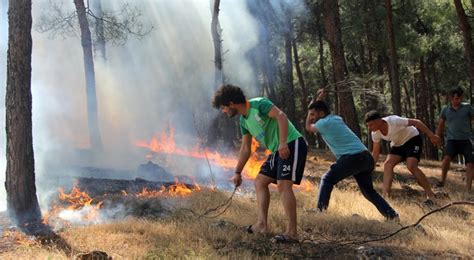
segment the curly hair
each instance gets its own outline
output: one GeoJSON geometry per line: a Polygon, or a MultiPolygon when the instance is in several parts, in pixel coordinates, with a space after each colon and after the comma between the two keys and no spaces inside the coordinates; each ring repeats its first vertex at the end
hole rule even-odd
{"type": "Polygon", "coordinates": [[[243,92],[239,87],[228,84],[221,86],[214,94],[214,96],[212,102],[213,107],[218,109],[222,106],[229,106],[231,102],[235,104],[243,104],[246,102],[246,98],[243,92]]]}

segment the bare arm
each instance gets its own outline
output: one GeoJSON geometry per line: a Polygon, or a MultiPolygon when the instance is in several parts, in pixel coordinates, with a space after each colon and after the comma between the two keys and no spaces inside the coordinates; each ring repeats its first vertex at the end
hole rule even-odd
{"type": "Polygon", "coordinates": [[[235,174],[233,178],[232,176],[232,180],[236,186],[240,186],[242,181],[241,172],[242,172],[244,167],[250,156],[251,152],[251,144],[252,138],[250,134],[246,134],[242,137],[242,141],[238,157],[238,160],[237,165],[235,169],[235,174]]]}
{"type": "Polygon", "coordinates": [[[316,133],[317,131],[316,127],[314,125],[311,121],[309,117],[309,111],[308,114],[306,118],[305,124],[305,128],[308,132],[312,133],[316,133]]]}
{"type": "Polygon", "coordinates": [[[441,118],[440,118],[436,131],[436,135],[441,136],[439,137],[443,136],[445,125],[445,119],[441,118]]]}
{"type": "Polygon", "coordinates": [[[373,142],[372,152],[372,156],[374,160],[375,165],[378,161],[380,152],[381,143],[380,141],[378,142],[373,142]]]}
{"type": "Polygon", "coordinates": [[[424,123],[417,119],[408,119],[408,124],[409,126],[413,126],[415,127],[427,135],[432,143],[435,144],[439,144],[440,138],[440,137],[432,132],[424,123]]]}
{"type": "Polygon", "coordinates": [[[273,106],[270,111],[269,110],[268,116],[277,120],[279,129],[279,149],[278,147],[279,156],[284,159],[287,159],[289,155],[289,151],[287,143],[288,133],[288,119],[285,113],[275,106],[273,106]]]}
{"type": "Polygon", "coordinates": [[[326,93],[324,88],[322,88],[318,90],[317,93],[317,97],[315,101],[320,101],[324,100],[326,93]]]}
{"type": "Polygon", "coordinates": [[[443,142],[441,140],[443,139],[445,127],[445,121],[447,121],[443,118],[440,118],[436,131],[436,135],[440,137],[440,140],[438,145],[441,146],[443,142]]]}

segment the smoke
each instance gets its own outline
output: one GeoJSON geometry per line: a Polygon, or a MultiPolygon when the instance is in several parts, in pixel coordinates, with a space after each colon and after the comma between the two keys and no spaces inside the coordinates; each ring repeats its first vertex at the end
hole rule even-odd
{"type": "MultiPolygon", "coordinates": [[[[2,0],[0,4],[1,5],[0,10],[0,96],[5,97],[6,81],[6,71],[7,49],[7,40],[8,36],[7,21],[7,1],[2,0]]],[[[6,208],[6,194],[4,185],[5,179],[6,160],[5,149],[6,144],[5,139],[5,131],[0,131],[0,147],[4,148],[0,150],[0,211],[4,211],[6,208]]],[[[0,101],[0,128],[5,130],[5,103],[0,101]]]]}
{"type": "MultiPolygon", "coordinates": [[[[83,60],[80,37],[51,37],[46,33],[33,32],[32,82],[33,104],[33,132],[38,193],[41,202],[51,191],[50,183],[60,183],[62,177],[73,175],[68,166],[92,166],[119,169],[134,169],[145,161],[146,150],[133,145],[136,140],[149,140],[154,133],[166,131],[171,127],[175,128],[177,143],[183,145],[195,145],[200,137],[196,129],[206,129],[201,124],[217,114],[211,107],[214,77],[214,49],[210,30],[212,1],[180,0],[170,0],[150,1],[129,1],[143,12],[141,19],[143,24],[154,28],[149,34],[141,39],[130,37],[125,45],[117,46],[107,44],[107,60],[105,64],[95,59],[95,69],[99,118],[99,125],[104,145],[104,152],[100,155],[94,155],[88,152],[89,139],[87,123],[86,98],[83,60]]],[[[219,17],[222,33],[224,58],[223,71],[228,83],[241,86],[249,98],[257,95],[260,83],[247,53],[259,43],[260,30],[257,22],[249,11],[246,0],[222,0],[219,17]]],[[[33,3],[33,28],[39,16],[48,8],[49,1],[38,1],[33,3]]],[[[103,11],[117,11],[128,1],[103,0],[103,11]]],[[[2,78],[4,75],[6,46],[3,38],[1,42],[2,78]]],[[[74,3],[65,0],[63,7],[69,12],[74,12],[74,3]]],[[[4,209],[4,186],[0,187],[0,210],[4,209]]],[[[0,153],[0,171],[5,172],[5,155],[0,153]]],[[[0,121],[4,125],[4,102],[0,106],[1,114],[0,121]]],[[[5,133],[0,132],[0,144],[4,145],[5,133]]],[[[4,95],[5,85],[2,79],[0,94],[4,95]]],[[[198,166],[197,170],[205,170],[206,166],[198,166]]],[[[0,174],[2,183],[5,174],[0,174]]],[[[2,22],[2,31],[6,30],[2,22]]]]}

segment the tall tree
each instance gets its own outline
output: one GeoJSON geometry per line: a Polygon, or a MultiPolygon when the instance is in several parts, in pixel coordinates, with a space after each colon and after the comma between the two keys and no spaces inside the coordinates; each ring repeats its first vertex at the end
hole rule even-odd
{"type": "Polygon", "coordinates": [[[341,29],[338,0],[322,0],[322,11],[326,33],[326,37],[329,44],[331,54],[335,80],[337,87],[336,89],[339,93],[338,102],[339,112],[352,130],[359,136],[361,136],[360,126],[359,125],[352,93],[350,86],[344,83],[347,75],[347,71],[341,32],[341,29]]]}
{"type": "Polygon", "coordinates": [[[96,90],[95,72],[94,65],[92,43],[91,33],[86,13],[86,9],[83,0],[74,0],[79,22],[81,34],[81,41],[83,52],[84,64],[86,83],[87,108],[89,135],[90,143],[92,150],[99,151],[103,148],[101,136],[99,128],[98,113],[96,90]]]}
{"type": "Polygon", "coordinates": [[[296,122],[296,114],[295,93],[293,79],[293,66],[292,43],[293,38],[292,33],[292,24],[290,19],[288,19],[287,28],[284,34],[285,61],[284,81],[286,88],[286,97],[288,97],[283,100],[286,100],[286,105],[287,113],[289,118],[291,122],[296,122]]]}
{"type": "Polygon", "coordinates": [[[298,49],[295,37],[292,42],[293,54],[295,67],[298,78],[298,81],[301,88],[301,95],[302,93],[301,99],[301,103],[303,110],[304,111],[308,106],[308,99],[307,99],[309,95],[306,85],[301,67],[300,60],[298,52],[298,49]]]}
{"type": "Polygon", "coordinates": [[[219,23],[219,12],[220,0],[214,0],[214,3],[212,11],[211,31],[213,40],[214,48],[214,53],[215,75],[215,89],[224,83],[224,78],[222,60],[221,33],[221,29],[219,23]]]}
{"type": "MultiPolygon", "coordinates": [[[[225,83],[225,79],[223,70],[222,47],[222,30],[220,27],[219,18],[220,4],[220,0],[214,0],[212,11],[211,30],[214,48],[214,61],[215,65],[214,84],[214,89],[216,89],[225,83]]],[[[214,146],[220,138],[224,141],[225,146],[229,147],[233,147],[233,140],[237,138],[237,132],[235,126],[235,119],[228,119],[224,114],[220,114],[211,120],[210,127],[208,133],[208,140],[207,145],[214,146]]]]}
{"type": "Polygon", "coordinates": [[[399,69],[397,51],[395,39],[395,35],[393,27],[393,23],[392,2],[391,0],[384,0],[386,11],[387,12],[386,19],[386,25],[388,34],[388,38],[390,58],[391,89],[391,96],[392,106],[394,114],[401,115],[401,103],[400,88],[399,69]]]}
{"type": "Polygon", "coordinates": [[[9,0],[9,36],[7,64],[7,82],[5,103],[6,111],[6,158],[7,162],[5,187],[7,194],[7,202],[9,215],[24,231],[30,231],[28,226],[41,222],[41,213],[36,195],[33,142],[32,137],[32,105],[31,82],[31,61],[32,45],[31,28],[32,24],[31,7],[31,0],[9,0]]]}
{"type": "Polygon", "coordinates": [[[463,35],[464,47],[465,54],[467,61],[468,74],[469,78],[470,86],[470,101],[472,105],[474,101],[473,84],[474,86],[474,53],[472,45],[472,29],[470,25],[461,1],[462,0],[453,0],[455,5],[456,10],[459,22],[459,25],[463,35]]]}
{"type": "Polygon", "coordinates": [[[104,20],[102,4],[102,0],[95,0],[93,1],[92,2],[91,9],[97,19],[96,20],[95,26],[96,40],[96,50],[99,54],[100,59],[104,62],[106,61],[106,44],[104,28],[104,20]]]}

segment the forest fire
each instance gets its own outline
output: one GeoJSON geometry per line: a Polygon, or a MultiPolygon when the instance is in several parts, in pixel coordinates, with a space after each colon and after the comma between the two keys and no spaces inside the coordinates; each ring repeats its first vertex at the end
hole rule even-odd
{"type": "Polygon", "coordinates": [[[97,219],[99,210],[104,202],[100,201],[96,204],[92,204],[93,200],[87,193],[82,191],[76,186],[74,186],[69,194],[64,192],[64,188],[59,188],[58,193],[58,203],[53,204],[52,209],[43,216],[43,223],[48,224],[51,217],[58,218],[68,221],[72,218],[76,221],[85,222],[93,222],[97,219]]]}
{"type": "MultiPolygon", "coordinates": [[[[224,155],[218,152],[207,149],[202,149],[197,145],[191,148],[184,148],[178,147],[175,141],[175,128],[170,128],[169,134],[161,133],[155,134],[149,142],[145,141],[138,141],[134,144],[139,147],[147,148],[152,152],[156,154],[170,154],[182,156],[209,160],[210,163],[226,169],[231,169],[235,167],[237,163],[237,161],[234,156],[224,155]]],[[[247,163],[244,170],[244,177],[248,179],[254,179],[257,175],[261,165],[264,161],[265,157],[262,158],[257,152],[257,148],[259,147],[259,143],[254,139],[252,139],[252,143],[251,150],[252,154],[247,163]]],[[[271,154],[270,150],[265,150],[265,155],[271,154]]],[[[147,155],[148,160],[151,155],[147,155]]]]}
{"type": "Polygon", "coordinates": [[[158,190],[149,190],[151,189],[144,188],[139,192],[135,194],[136,197],[141,198],[149,198],[166,196],[175,197],[183,197],[189,195],[193,192],[197,192],[201,190],[200,186],[196,183],[194,185],[192,189],[188,187],[183,183],[179,183],[177,179],[175,184],[167,187],[163,186],[158,190]]]}
{"type": "MultiPolygon", "coordinates": [[[[235,156],[223,155],[215,151],[212,151],[208,149],[203,150],[197,145],[189,149],[178,147],[175,141],[175,128],[170,128],[169,134],[163,133],[155,134],[149,142],[143,141],[138,141],[134,144],[139,147],[147,148],[152,152],[156,154],[171,154],[208,160],[213,164],[226,169],[233,169],[237,163],[235,156]]],[[[247,179],[255,179],[259,172],[260,168],[267,156],[272,153],[268,150],[262,152],[258,152],[259,144],[255,138],[252,138],[251,151],[251,155],[244,169],[243,177],[247,179]]],[[[303,180],[299,186],[295,186],[295,189],[306,192],[310,192],[314,190],[314,186],[309,180],[303,180]]],[[[147,155],[147,159],[151,159],[152,155],[147,155]]]]}

